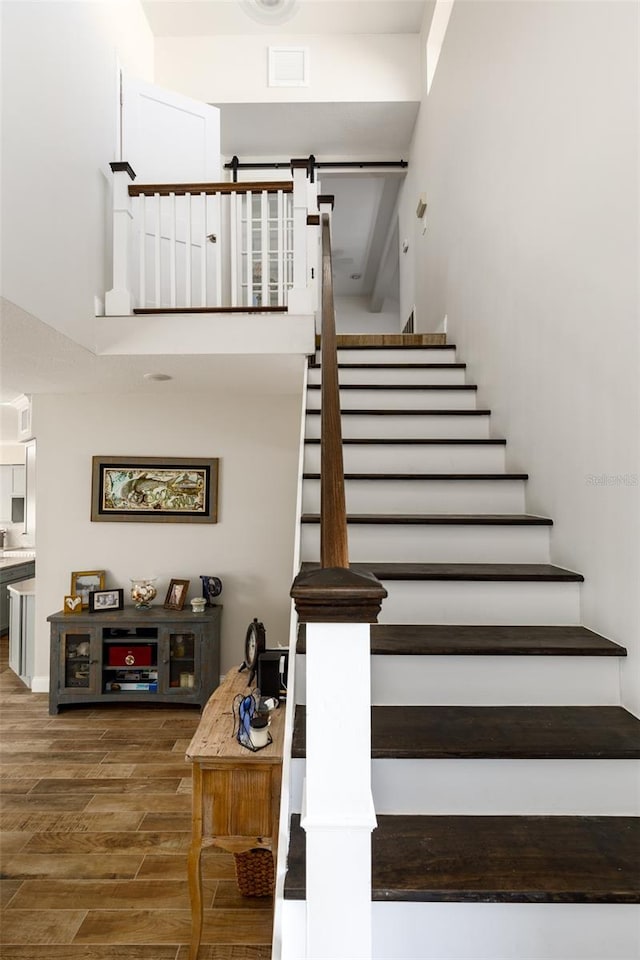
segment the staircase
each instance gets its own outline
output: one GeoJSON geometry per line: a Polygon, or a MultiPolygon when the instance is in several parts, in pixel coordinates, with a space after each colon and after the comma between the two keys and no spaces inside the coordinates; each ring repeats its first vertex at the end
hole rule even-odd
{"type": "MultiPolygon", "coordinates": [[[[373,835],[373,957],[401,960],[633,960],[640,955],[640,834],[639,825],[640,721],[619,705],[619,663],[626,650],[580,625],[580,574],[550,564],[551,519],[525,513],[526,474],[505,472],[505,440],[490,436],[490,411],[476,406],[477,387],[467,383],[454,346],[352,346],[343,343],[338,352],[351,567],[372,571],[388,591],[379,624],[372,627],[372,780],[378,826],[373,835]]],[[[305,761],[305,627],[300,627],[296,660],[296,703],[291,772],[291,838],[285,890],[288,922],[282,960],[304,956],[305,843],[299,824],[305,761]]],[[[317,564],[319,553],[319,364],[310,364],[306,420],[301,545],[302,566],[317,564]]],[[[336,667],[337,696],[346,701],[350,682],[336,667]]]]}

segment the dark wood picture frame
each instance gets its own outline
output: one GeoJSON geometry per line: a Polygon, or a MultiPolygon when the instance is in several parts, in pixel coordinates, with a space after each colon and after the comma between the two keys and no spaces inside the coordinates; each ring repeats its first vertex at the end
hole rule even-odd
{"type": "Polygon", "coordinates": [[[122,610],[124,607],[124,592],[122,588],[115,588],[111,589],[98,590],[89,592],[89,613],[99,612],[104,613],[116,610],[122,610]],[[109,597],[116,602],[105,602],[109,597]]]}
{"type": "Polygon", "coordinates": [[[171,610],[178,611],[183,609],[187,596],[190,583],[190,580],[178,579],[171,579],[164,603],[164,608],[171,610]]]}
{"type": "Polygon", "coordinates": [[[219,458],[187,458],[114,456],[93,456],[92,464],[91,520],[95,522],[164,522],[217,523],[217,518],[219,458]]]}

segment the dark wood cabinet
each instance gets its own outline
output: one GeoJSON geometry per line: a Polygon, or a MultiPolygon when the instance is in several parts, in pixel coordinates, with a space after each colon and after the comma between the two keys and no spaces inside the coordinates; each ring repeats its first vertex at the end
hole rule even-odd
{"type": "Polygon", "coordinates": [[[172,611],[159,607],[140,609],[131,606],[119,611],[73,614],[56,613],[47,618],[51,626],[50,692],[49,712],[54,715],[65,705],[108,702],[181,703],[203,706],[219,683],[221,605],[215,605],[195,614],[190,610],[172,611]]]}

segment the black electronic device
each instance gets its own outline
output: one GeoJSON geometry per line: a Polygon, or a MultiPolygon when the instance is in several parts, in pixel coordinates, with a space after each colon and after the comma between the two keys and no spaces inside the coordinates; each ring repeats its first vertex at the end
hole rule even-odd
{"type": "Polygon", "coordinates": [[[268,697],[273,697],[281,700],[286,698],[288,663],[288,649],[269,649],[259,654],[257,662],[257,685],[263,698],[268,697]]]}

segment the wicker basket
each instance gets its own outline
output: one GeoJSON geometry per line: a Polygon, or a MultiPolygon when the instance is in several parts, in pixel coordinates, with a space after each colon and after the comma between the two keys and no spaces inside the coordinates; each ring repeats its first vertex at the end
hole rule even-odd
{"type": "Polygon", "coordinates": [[[237,882],[241,895],[245,897],[263,897],[272,895],[274,888],[274,866],[272,852],[266,849],[255,849],[242,853],[234,854],[237,882]]]}

